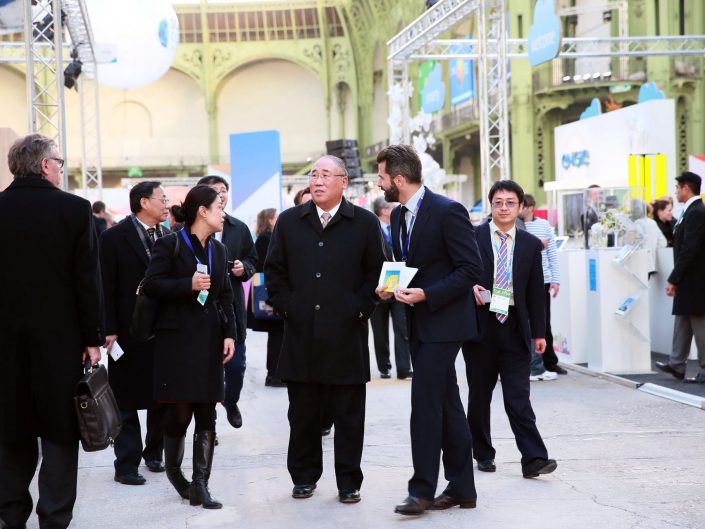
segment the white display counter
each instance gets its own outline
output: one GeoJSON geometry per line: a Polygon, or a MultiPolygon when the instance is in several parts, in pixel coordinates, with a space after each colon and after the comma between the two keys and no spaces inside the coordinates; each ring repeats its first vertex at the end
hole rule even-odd
{"type": "Polygon", "coordinates": [[[585,250],[575,249],[558,251],[559,268],[561,281],[559,295],[551,300],[551,324],[556,354],[560,362],[575,364],[586,363],[588,350],[587,299],[587,283],[585,250]]]}
{"type": "Polygon", "coordinates": [[[586,250],[587,317],[584,322],[589,338],[590,346],[587,351],[588,367],[592,370],[617,374],[651,373],[649,292],[646,287],[649,268],[648,250],[636,250],[624,264],[629,271],[613,262],[620,251],[617,247],[586,250]],[[639,295],[637,300],[624,316],[618,316],[615,312],[629,297],[639,295]]]}

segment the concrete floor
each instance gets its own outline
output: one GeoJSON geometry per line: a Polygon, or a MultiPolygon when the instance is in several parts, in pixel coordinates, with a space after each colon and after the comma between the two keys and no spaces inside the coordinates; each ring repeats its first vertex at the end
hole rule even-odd
{"type": "MultiPolygon", "coordinates": [[[[251,332],[248,338],[248,372],[241,403],[245,426],[237,431],[228,426],[223,408],[219,407],[218,432],[220,444],[216,451],[210,490],[225,506],[221,511],[207,511],[179,499],[163,474],[153,474],[141,467],[148,484],[134,488],[113,482],[112,451],[80,455],[78,498],[71,527],[76,529],[287,528],[326,529],[412,527],[502,529],[590,529],[705,528],[705,417],[703,411],[573,371],[555,381],[532,383],[532,402],[550,455],[560,462],[556,473],[533,480],[522,479],[518,453],[502,406],[500,387],[495,392],[493,427],[498,469],[495,474],[475,473],[479,501],[477,509],[430,512],[419,518],[394,515],[393,506],[406,496],[406,483],[412,472],[408,426],[410,381],[380,380],[375,368],[373,381],[368,385],[366,435],[362,466],[365,474],[361,504],[345,505],[338,503],[332,462],[333,436],[323,439],[325,471],[313,498],[295,501],[290,495],[292,485],[285,466],[288,435],[286,390],[263,386],[266,335],[251,332]]],[[[461,356],[457,365],[463,398],[467,392],[461,356]]],[[[190,474],[190,446],[189,442],[184,466],[190,474]]],[[[38,527],[34,514],[27,525],[31,529],[38,527]]],[[[441,478],[438,491],[446,484],[441,478]]]]}

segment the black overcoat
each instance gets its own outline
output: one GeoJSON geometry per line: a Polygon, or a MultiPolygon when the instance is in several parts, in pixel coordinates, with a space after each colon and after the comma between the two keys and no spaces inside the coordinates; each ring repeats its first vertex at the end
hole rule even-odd
{"type": "Polygon", "coordinates": [[[705,315],[705,205],[702,200],[695,200],[686,210],[681,220],[674,229],[674,268],[667,281],[677,286],[673,304],[672,314],[677,315],[705,315]]]}
{"type": "Polygon", "coordinates": [[[232,266],[227,267],[233,293],[233,308],[237,326],[238,340],[243,343],[246,337],[247,319],[243,288],[242,283],[248,281],[256,271],[258,256],[249,229],[245,223],[229,215],[226,215],[222,238],[222,243],[226,248],[229,261],[239,260],[243,263],[244,271],[243,275],[238,277],[231,273],[232,266]]]}
{"type": "MultiPolygon", "coordinates": [[[[252,306],[252,297],[248,299],[247,320],[247,324],[250,329],[261,332],[273,332],[283,329],[283,321],[278,319],[259,319],[255,318],[252,306]]],[[[256,272],[264,272],[264,266],[272,234],[271,230],[264,230],[257,238],[254,244],[258,257],[257,267],[256,272]]]]}
{"type": "Polygon", "coordinates": [[[102,233],[99,240],[100,259],[105,303],[105,321],[106,335],[118,335],[117,341],[125,354],[116,362],[109,356],[109,379],[120,409],[127,410],[146,409],[154,403],[153,389],[154,367],[154,341],[138,342],[132,338],[129,331],[136,298],[136,289],[143,278],[149,262],[149,257],[141,240],[131,217],[127,217],[116,225],[102,233]]]}
{"type": "MultiPolygon", "coordinates": [[[[211,237],[210,243],[213,247],[211,285],[206,303],[203,307],[196,299],[198,293],[192,290],[191,283],[197,264],[194,254],[181,238],[177,256],[173,256],[177,236],[183,237],[180,231],[158,239],[153,249],[151,260],[145,276],[144,290],[147,295],[158,298],[160,303],[156,322],[154,383],[155,399],[161,401],[212,402],[223,401],[224,395],[223,342],[226,337],[236,339],[236,331],[232,300],[232,288],[227,276],[225,247],[211,237]],[[222,325],[218,315],[218,304],[227,317],[227,323],[222,325]]],[[[201,263],[209,263],[205,251],[196,237],[190,236],[191,243],[201,263]]]]}
{"type": "Polygon", "coordinates": [[[104,342],[97,242],[90,203],[84,199],[60,190],[46,180],[28,177],[16,179],[0,196],[0,230],[2,234],[4,251],[0,264],[0,443],[10,443],[40,437],[57,442],[66,443],[79,439],[73,400],[75,386],[82,374],[82,352],[85,346],[101,346],[104,342]]]}
{"type": "Polygon", "coordinates": [[[375,291],[384,258],[382,237],[377,218],[371,213],[344,200],[324,231],[312,201],[287,210],[280,215],[272,236],[264,269],[271,304],[285,319],[283,345],[276,376],[284,380],[333,384],[362,384],[370,380],[370,375],[367,322],[378,300],[375,291]]]}

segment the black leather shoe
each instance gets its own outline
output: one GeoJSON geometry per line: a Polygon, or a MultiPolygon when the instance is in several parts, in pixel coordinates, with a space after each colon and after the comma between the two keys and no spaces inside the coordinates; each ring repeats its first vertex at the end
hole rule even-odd
{"type": "Polygon", "coordinates": [[[232,406],[226,406],[227,414],[227,419],[231,426],[235,428],[241,428],[243,422],[241,413],[237,405],[232,406]]]}
{"type": "Polygon", "coordinates": [[[395,507],[395,513],[414,516],[423,514],[424,511],[431,508],[433,504],[433,500],[429,500],[412,496],[408,496],[403,502],[395,507]]]}
{"type": "Polygon", "coordinates": [[[428,509],[433,510],[443,510],[457,506],[461,508],[476,508],[476,499],[463,500],[459,500],[444,493],[434,499],[432,506],[428,509]]]}
{"type": "Polygon", "coordinates": [[[565,375],[569,372],[567,370],[558,365],[554,366],[545,368],[545,370],[553,372],[560,375],[565,375]]]}
{"type": "Polygon", "coordinates": [[[410,379],[408,378],[413,378],[413,371],[403,371],[397,373],[397,378],[401,380],[410,379]]]}
{"type": "Polygon", "coordinates": [[[524,478],[529,478],[538,477],[539,475],[552,473],[557,467],[557,462],[552,459],[547,459],[537,458],[528,464],[522,467],[522,473],[524,478]]]}
{"type": "Polygon", "coordinates": [[[321,436],[324,437],[330,435],[332,427],[327,427],[327,426],[321,428],[321,436]]]}
{"type": "Polygon", "coordinates": [[[316,484],[303,484],[299,485],[294,485],[292,492],[292,497],[294,498],[301,499],[310,498],[313,494],[316,488],[316,484]]]}
{"type": "Polygon", "coordinates": [[[339,501],[342,503],[350,504],[354,503],[358,503],[361,499],[359,490],[354,490],[344,491],[340,490],[338,495],[339,497],[339,501]]]}
{"type": "Polygon", "coordinates": [[[386,369],[380,372],[380,377],[383,379],[390,379],[391,377],[390,370],[388,369],[386,369]]]}
{"type": "Polygon", "coordinates": [[[486,472],[495,472],[496,468],[495,459],[491,459],[487,460],[477,461],[477,467],[479,471],[486,472]]]}
{"type": "Polygon", "coordinates": [[[705,383],[705,374],[701,373],[700,373],[694,377],[685,378],[684,381],[686,383],[701,384],[705,383]]]}
{"type": "Polygon", "coordinates": [[[126,485],[142,485],[146,483],[146,479],[141,475],[137,473],[128,474],[121,476],[115,476],[114,479],[117,482],[126,485]]]}
{"type": "Polygon", "coordinates": [[[145,465],[149,471],[156,473],[164,472],[166,470],[161,460],[145,460],[145,465]]]}
{"type": "Polygon", "coordinates": [[[671,366],[666,362],[656,361],[655,365],[658,369],[664,372],[672,375],[676,378],[681,380],[684,379],[685,375],[684,373],[680,373],[671,366]]]}

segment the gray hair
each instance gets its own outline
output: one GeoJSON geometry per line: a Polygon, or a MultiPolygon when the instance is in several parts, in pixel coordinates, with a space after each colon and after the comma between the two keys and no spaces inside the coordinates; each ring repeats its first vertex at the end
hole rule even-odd
{"type": "Polygon", "coordinates": [[[42,160],[50,158],[52,149],[56,148],[55,142],[51,139],[40,134],[31,134],[15,141],[8,153],[8,163],[9,169],[15,178],[32,177],[42,178],[42,160]]]}
{"type": "Polygon", "coordinates": [[[374,200],[372,207],[373,205],[373,211],[375,215],[379,217],[381,213],[382,209],[389,208],[390,204],[382,197],[379,197],[374,200]]]}
{"type": "Polygon", "coordinates": [[[324,155],[318,160],[327,159],[333,162],[338,168],[342,172],[343,176],[348,176],[347,168],[344,161],[340,158],[336,156],[332,155],[324,155]]]}

